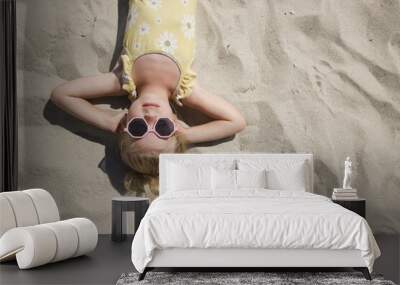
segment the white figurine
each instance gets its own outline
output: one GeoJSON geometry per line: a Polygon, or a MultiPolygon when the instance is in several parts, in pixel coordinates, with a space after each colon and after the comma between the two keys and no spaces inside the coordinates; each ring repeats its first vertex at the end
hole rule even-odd
{"type": "Polygon", "coordinates": [[[343,189],[352,189],[351,185],[352,171],[352,162],[350,158],[351,157],[347,157],[345,162],[344,163],[345,168],[344,172],[343,189]]]}

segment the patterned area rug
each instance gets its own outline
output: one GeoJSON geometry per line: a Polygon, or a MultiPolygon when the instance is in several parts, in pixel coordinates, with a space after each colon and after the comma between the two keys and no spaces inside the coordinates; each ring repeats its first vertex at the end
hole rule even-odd
{"type": "Polygon", "coordinates": [[[279,285],[315,284],[342,285],[365,284],[372,285],[396,285],[392,281],[384,280],[381,275],[372,275],[373,281],[366,280],[361,273],[357,272],[148,272],[144,280],[138,281],[139,273],[123,273],[115,285],[154,284],[161,285],[165,284],[178,285],[191,284],[236,285],[256,284],[279,285]]]}

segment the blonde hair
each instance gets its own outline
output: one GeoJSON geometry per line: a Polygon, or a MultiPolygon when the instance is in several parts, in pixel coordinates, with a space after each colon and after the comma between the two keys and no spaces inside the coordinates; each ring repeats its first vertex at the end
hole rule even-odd
{"type": "MultiPolygon", "coordinates": [[[[158,173],[159,153],[146,153],[138,152],[135,148],[135,140],[126,133],[123,132],[119,134],[118,142],[121,158],[126,165],[130,167],[130,171],[126,175],[124,179],[124,186],[128,193],[134,194],[137,196],[148,197],[151,201],[159,196],[158,173]]],[[[185,139],[180,135],[174,135],[175,143],[174,153],[182,153],[186,151],[187,145],[185,139]]]]}

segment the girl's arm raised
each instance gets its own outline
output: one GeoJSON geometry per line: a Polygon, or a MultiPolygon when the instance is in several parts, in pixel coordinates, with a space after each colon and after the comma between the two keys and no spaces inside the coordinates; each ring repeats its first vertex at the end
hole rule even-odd
{"type": "Polygon", "coordinates": [[[183,100],[183,104],[197,110],[216,120],[201,125],[195,126],[185,129],[183,128],[181,131],[189,143],[196,143],[221,139],[236,134],[245,128],[246,124],[244,117],[241,114],[234,106],[222,98],[218,96],[209,93],[198,85],[196,84],[193,89],[192,94],[183,100]]]}
{"type": "Polygon", "coordinates": [[[52,91],[51,100],[60,108],[81,120],[85,122],[107,131],[116,132],[120,122],[123,117],[125,112],[108,110],[97,107],[88,101],[90,99],[108,96],[121,96],[125,94],[121,87],[118,77],[112,72],[92,76],[84,77],[64,83],[58,86],[52,91]]]}

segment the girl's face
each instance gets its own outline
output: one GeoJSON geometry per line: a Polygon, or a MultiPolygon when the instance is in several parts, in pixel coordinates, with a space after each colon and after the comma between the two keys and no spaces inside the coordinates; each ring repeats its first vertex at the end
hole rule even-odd
{"type": "MultiPolygon", "coordinates": [[[[170,119],[176,122],[176,118],[172,110],[167,97],[165,98],[156,93],[147,92],[140,95],[131,105],[128,111],[126,123],[133,117],[139,117],[144,118],[148,125],[151,127],[156,123],[157,119],[161,117],[170,119]]],[[[162,139],[153,133],[148,133],[143,138],[135,139],[135,146],[138,152],[147,153],[151,153],[174,152],[176,142],[173,136],[167,139],[162,139]]]]}

